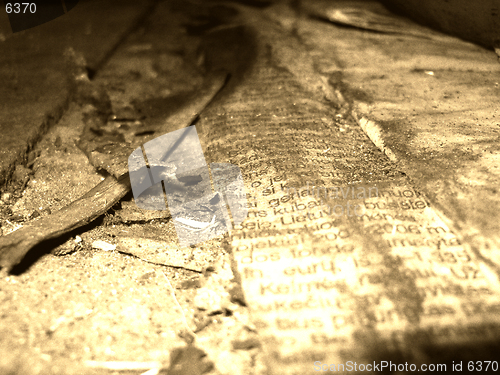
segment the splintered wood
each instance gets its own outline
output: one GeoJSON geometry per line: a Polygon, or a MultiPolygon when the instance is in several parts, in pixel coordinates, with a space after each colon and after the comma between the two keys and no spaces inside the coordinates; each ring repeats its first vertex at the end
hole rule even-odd
{"type": "Polygon", "coordinates": [[[22,261],[22,260],[29,251],[44,241],[58,237],[75,229],[89,223],[105,213],[127,193],[130,189],[130,182],[127,174],[118,179],[109,176],[81,197],[74,201],[72,203],[53,214],[32,222],[25,226],[7,235],[0,238],[0,265],[9,271],[22,261]]]}

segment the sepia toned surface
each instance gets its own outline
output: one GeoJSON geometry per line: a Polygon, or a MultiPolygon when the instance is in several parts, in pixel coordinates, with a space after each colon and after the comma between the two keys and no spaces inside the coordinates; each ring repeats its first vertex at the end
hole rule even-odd
{"type": "MultiPolygon", "coordinates": [[[[269,362],[276,373],[300,374],[311,370],[313,362],[332,363],[387,361],[421,363],[450,362],[456,358],[453,352],[436,356],[428,349],[465,345],[473,358],[489,359],[494,353],[494,349],[484,350],[483,345],[495,339],[498,331],[498,276],[491,258],[483,259],[461,241],[442,219],[427,197],[417,190],[411,181],[400,174],[401,169],[378,151],[352,117],[346,116],[328,99],[320,82],[334,72],[316,72],[305,48],[269,21],[261,20],[258,36],[262,57],[245,73],[245,77],[229,98],[221,102],[203,118],[201,124],[212,130],[208,150],[219,158],[227,154],[228,161],[240,165],[247,182],[250,212],[247,221],[229,236],[251,314],[262,338],[269,362]],[[325,198],[325,188],[337,188],[333,199],[325,198]],[[378,196],[369,198],[369,189],[377,187],[378,196]]],[[[325,41],[346,41],[322,28],[315,28],[304,21],[302,40],[317,41],[316,58],[326,51],[338,51],[325,48],[325,41]],[[320,30],[321,34],[315,40],[310,34],[320,30]]],[[[434,183],[448,183],[447,176],[443,175],[434,183]]],[[[408,175],[424,170],[423,166],[418,170],[409,170],[408,175]]],[[[330,62],[330,71],[338,68],[330,62]]]]}
{"type": "Polygon", "coordinates": [[[123,373],[104,364],[120,363],[139,374],[155,367],[168,374],[305,374],[321,371],[322,365],[358,363],[351,372],[369,372],[365,365],[391,362],[396,368],[381,368],[382,373],[407,373],[396,365],[446,365],[446,372],[455,372],[458,362],[499,361],[500,309],[497,234],[497,107],[499,66],[494,52],[416,25],[399,17],[391,24],[391,13],[375,16],[380,4],[351,2],[331,6],[323,1],[294,4],[280,1],[263,8],[232,3],[211,7],[160,1],[143,28],[132,34],[91,83],[104,88],[111,104],[111,116],[103,116],[94,104],[72,105],[60,121],[39,144],[40,152],[23,193],[11,205],[3,194],[3,243],[44,218],[57,217],[42,208],[62,209],[102,181],[125,175],[123,165],[129,152],[147,140],[195,123],[207,163],[232,163],[240,168],[245,186],[248,217],[227,234],[220,235],[195,246],[181,247],[169,212],[141,210],[129,194],[93,224],[34,248],[16,273],[1,278],[2,371],[12,373],[123,373]],[[178,38],[162,39],[169,32],[178,38]]]}

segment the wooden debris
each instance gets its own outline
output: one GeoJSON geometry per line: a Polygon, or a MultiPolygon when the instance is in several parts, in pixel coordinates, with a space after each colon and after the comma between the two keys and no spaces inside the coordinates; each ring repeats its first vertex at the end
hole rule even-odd
{"type": "Polygon", "coordinates": [[[53,214],[28,224],[6,236],[0,237],[0,265],[8,271],[21,262],[25,255],[34,247],[43,241],[54,238],[89,223],[106,212],[130,190],[130,181],[127,173],[119,179],[109,176],[96,186],[80,198],[53,214]]]}

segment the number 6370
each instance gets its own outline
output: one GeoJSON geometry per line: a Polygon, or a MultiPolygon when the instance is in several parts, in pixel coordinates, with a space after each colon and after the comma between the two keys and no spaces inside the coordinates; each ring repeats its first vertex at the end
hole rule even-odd
{"type": "Polygon", "coordinates": [[[6,6],[6,12],[10,14],[11,13],[15,13],[17,14],[22,12],[23,13],[27,13],[28,11],[31,13],[35,13],[36,11],[36,4],[34,3],[7,3],[6,6]]]}

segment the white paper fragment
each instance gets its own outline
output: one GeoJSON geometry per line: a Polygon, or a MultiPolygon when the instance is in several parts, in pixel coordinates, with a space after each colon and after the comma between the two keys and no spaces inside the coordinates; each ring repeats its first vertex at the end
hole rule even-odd
{"type": "Polygon", "coordinates": [[[97,240],[92,243],[92,248],[106,251],[112,251],[116,249],[116,245],[108,243],[104,241],[100,240],[97,240]]]}

